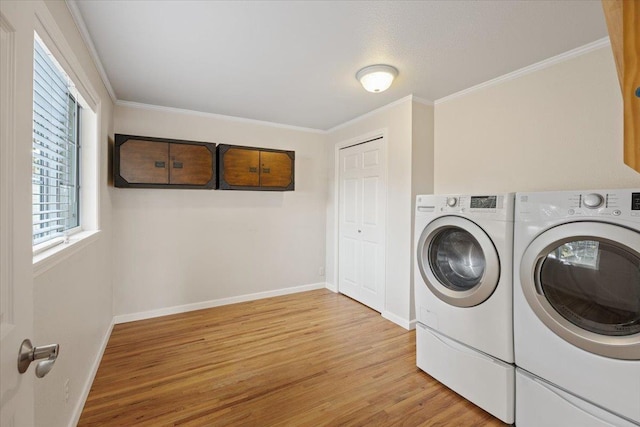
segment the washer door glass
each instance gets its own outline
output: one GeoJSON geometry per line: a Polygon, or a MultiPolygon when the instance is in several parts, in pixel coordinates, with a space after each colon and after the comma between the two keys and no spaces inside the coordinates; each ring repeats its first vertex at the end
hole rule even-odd
{"type": "Polygon", "coordinates": [[[613,336],[633,335],[640,332],[640,257],[625,247],[597,239],[591,240],[575,240],[567,242],[553,249],[540,262],[538,280],[542,291],[553,308],[568,321],[581,328],[599,334],[613,336]]]}
{"type": "Polygon", "coordinates": [[[417,266],[425,284],[436,297],[448,304],[458,307],[470,307],[480,304],[490,297],[498,285],[500,277],[500,262],[496,248],[487,234],[480,226],[465,218],[456,216],[443,216],[435,219],[424,228],[417,242],[417,266]]]}
{"type": "Polygon", "coordinates": [[[486,267],[486,260],[482,249],[478,241],[467,231],[457,227],[450,227],[439,232],[432,240],[429,251],[429,259],[431,268],[441,284],[454,291],[468,291],[479,285],[484,275],[486,267]]]}

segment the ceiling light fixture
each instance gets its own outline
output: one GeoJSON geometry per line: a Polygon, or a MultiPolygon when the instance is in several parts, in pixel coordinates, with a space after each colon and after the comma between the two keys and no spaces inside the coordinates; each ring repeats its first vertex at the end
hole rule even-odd
{"type": "Polygon", "coordinates": [[[379,64],[377,65],[373,65],[363,68],[356,73],[356,78],[361,83],[365,90],[375,93],[383,92],[390,87],[394,79],[398,74],[398,70],[394,67],[389,65],[379,64]]]}

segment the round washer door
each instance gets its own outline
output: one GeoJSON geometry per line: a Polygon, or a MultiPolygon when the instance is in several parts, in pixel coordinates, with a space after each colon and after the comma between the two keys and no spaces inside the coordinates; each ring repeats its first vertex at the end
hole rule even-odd
{"type": "Polygon", "coordinates": [[[560,338],[588,352],[611,358],[635,360],[640,359],[640,233],[624,227],[606,223],[590,222],[575,222],[554,227],[544,232],[532,241],[524,253],[521,262],[520,279],[523,292],[528,303],[538,318],[560,338]]]}
{"type": "Polygon", "coordinates": [[[458,307],[469,307],[477,305],[489,298],[496,288],[500,275],[500,263],[496,249],[488,235],[475,223],[462,217],[452,216],[445,216],[436,219],[427,225],[420,236],[417,247],[417,263],[424,282],[435,296],[448,304],[458,307]]]}

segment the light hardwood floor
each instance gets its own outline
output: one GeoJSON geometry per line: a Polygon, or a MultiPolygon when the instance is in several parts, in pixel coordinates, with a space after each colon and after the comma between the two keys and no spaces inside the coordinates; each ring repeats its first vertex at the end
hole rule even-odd
{"type": "Polygon", "coordinates": [[[415,364],[415,331],[410,332],[382,318],[380,314],[344,296],[325,290],[318,290],[117,325],[114,329],[81,417],[79,426],[445,426],[503,426],[502,422],[463,399],[418,369],[415,364]]]}

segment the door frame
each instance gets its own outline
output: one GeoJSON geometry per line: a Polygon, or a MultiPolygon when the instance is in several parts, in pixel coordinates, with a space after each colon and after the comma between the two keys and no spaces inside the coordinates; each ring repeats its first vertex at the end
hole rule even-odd
{"type": "Polygon", "coordinates": [[[384,210],[385,214],[384,229],[384,251],[385,269],[383,306],[380,314],[386,313],[387,269],[387,252],[388,240],[387,236],[388,226],[388,149],[387,151],[388,132],[387,128],[382,128],[345,140],[334,145],[334,211],[333,216],[334,222],[333,263],[334,267],[333,276],[333,281],[334,285],[331,290],[339,293],[339,258],[340,214],[340,150],[357,145],[366,143],[371,140],[380,138],[380,146],[384,160],[381,166],[382,174],[385,185],[384,210]]]}

